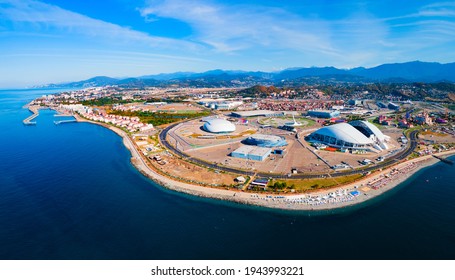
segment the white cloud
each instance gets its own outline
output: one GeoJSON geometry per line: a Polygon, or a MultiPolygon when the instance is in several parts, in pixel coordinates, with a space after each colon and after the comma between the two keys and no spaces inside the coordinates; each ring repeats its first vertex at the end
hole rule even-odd
{"type": "Polygon", "coordinates": [[[347,66],[370,65],[380,59],[380,52],[396,46],[388,40],[390,31],[386,22],[366,12],[347,15],[343,19],[333,20],[324,19],[314,14],[310,17],[304,17],[282,8],[270,7],[255,5],[227,5],[209,0],[159,0],[147,2],[147,6],[140,11],[144,18],[156,20],[163,18],[170,18],[182,21],[191,26],[194,31],[191,39],[196,42],[200,42],[212,47],[215,52],[237,55],[249,53],[262,53],[285,52],[284,56],[294,56],[296,64],[327,65],[340,65],[347,66]]]}
{"type": "Polygon", "coordinates": [[[455,2],[451,1],[453,2],[438,2],[429,4],[422,7],[423,9],[432,8],[444,8],[451,7],[455,8],[455,2]]]}
{"type": "Polygon", "coordinates": [[[220,52],[228,53],[260,46],[272,49],[287,49],[311,52],[337,52],[330,44],[327,23],[321,20],[306,20],[282,9],[249,5],[233,5],[229,6],[206,1],[163,0],[165,1],[149,1],[147,6],[140,11],[145,18],[170,18],[182,21],[190,25],[195,32],[192,36],[193,40],[205,43],[220,52]]]}
{"type": "Polygon", "coordinates": [[[438,2],[440,3],[435,3],[428,5],[422,7],[417,14],[417,16],[428,17],[454,17],[455,15],[455,3],[453,2],[438,2]]]}
{"type": "Polygon", "coordinates": [[[95,38],[107,39],[111,42],[124,43],[132,42],[139,43],[153,47],[186,48],[195,48],[199,47],[194,43],[162,37],[154,36],[125,27],[95,19],[63,9],[57,6],[52,5],[32,0],[0,0],[0,16],[3,22],[10,21],[16,29],[24,29],[30,32],[30,29],[34,30],[39,34],[57,33],[62,36],[74,34],[95,38]]]}
{"type": "Polygon", "coordinates": [[[392,18],[379,18],[374,14],[368,13],[368,8],[355,10],[335,20],[313,13],[309,16],[304,16],[284,7],[280,8],[256,4],[222,4],[220,0],[166,0],[148,1],[145,7],[138,8],[145,21],[158,21],[165,18],[181,21],[191,27],[191,34],[183,39],[177,39],[155,36],[126,27],[103,21],[34,0],[0,0],[0,39],[5,43],[13,42],[13,37],[21,37],[15,46],[19,46],[23,36],[25,42],[37,42],[42,45],[21,49],[4,47],[1,57],[9,54],[19,56],[44,54],[68,56],[75,63],[87,57],[94,63],[115,65],[117,59],[121,65],[105,68],[110,71],[136,71],[136,65],[151,72],[173,71],[215,68],[236,69],[268,69],[297,66],[324,66],[331,65],[340,67],[371,66],[387,61],[425,59],[432,56],[420,56],[430,49],[454,42],[455,24],[452,19],[455,6],[453,2],[443,2],[417,8],[413,13],[392,18]],[[38,47],[47,49],[39,53],[38,47]],[[155,68],[145,68],[148,64],[155,68]],[[54,52],[48,48],[55,48],[54,52]]]}

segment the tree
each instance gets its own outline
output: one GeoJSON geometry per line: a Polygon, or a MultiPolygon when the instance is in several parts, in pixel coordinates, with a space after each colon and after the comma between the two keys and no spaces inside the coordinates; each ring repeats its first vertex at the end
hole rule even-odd
{"type": "Polygon", "coordinates": [[[286,182],[275,182],[273,186],[272,187],[272,188],[277,189],[285,189],[287,185],[286,182]]]}

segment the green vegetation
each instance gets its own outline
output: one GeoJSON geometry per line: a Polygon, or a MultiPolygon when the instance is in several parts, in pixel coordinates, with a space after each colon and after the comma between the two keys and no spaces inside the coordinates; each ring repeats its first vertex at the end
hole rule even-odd
{"type": "Polygon", "coordinates": [[[270,187],[276,190],[278,189],[281,190],[286,188],[287,184],[286,182],[276,182],[271,186],[270,187]]]}
{"type": "Polygon", "coordinates": [[[269,188],[276,190],[281,190],[286,189],[287,184],[291,184],[289,188],[294,189],[299,192],[311,191],[312,190],[323,189],[353,182],[359,179],[364,175],[360,174],[356,174],[354,175],[345,176],[333,178],[331,177],[327,178],[309,179],[290,179],[283,182],[277,181],[270,185],[269,184],[269,188]]]}
{"type": "Polygon", "coordinates": [[[348,122],[358,120],[365,120],[365,117],[364,116],[354,115],[348,115],[346,118],[346,119],[348,122]]]}
{"type": "Polygon", "coordinates": [[[174,96],[176,97],[168,98],[149,98],[145,101],[150,103],[157,102],[176,103],[182,103],[187,101],[183,101],[188,97],[186,96],[174,96]]]}
{"type": "Polygon", "coordinates": [[[138,112],[128,111],[111,111],[110,113],[117,115],[123,116],[134,117],[139,117],[141,122],[153,124],[155,126],[167,124],[187,119],[203,117],[211,115],[210,111],[195,112],[189,113],[190,112],[182,113],[177,113],[155,112],[142,112],[136,111],[138,112]]]}
{"type": "Polygon", "coordinates": [[[455,84],[451,83],[403,83],[399,82],[395,83],[367,83],[341,84],[337,83],[333,84],[329,82],[320,84],[320,79],[313,80],[305,78],[298,79],[277,84],[279,87],[270,87],[257,85],[237,92],[242,96],[247,97],[256,97],[263,98],[270,97],[272,93],[278,93],[287,89],[292,89],[296,91],[292,98],[298,98],[306,95],[308,87],[304,84],[311,84],[315,82],[318,84],[316,88],[322,92],[327,96],[350,96],[358,92],[368,92],[372,94],[385,97],[390,95],[402,97],[406,99],[417,100],[430,99],[438,101],[455,101],[455,84]]]}
{"type": "MultiPolygon", "coordinates": [[[[316,121],[311,119],[305,118],[304,117],[304,121],[305,121],[308,123],[304,126],[308,127],[313,126],[316,124],[316,121]]],[[[298,121],[299,121],[299,119],[295,119],[298,121]]]]}
{"type": "Polygon", "coordinates": [[[240,94],[244,97],[253,97],[266,96],[272,94],[270,93],[275,93],[280,91],[281,90],[273,86],[268,87],[260,85],[257,85],[246,89],[244,89],[238,92],[238,94],[240,94]]]}
{"type": "Polygon", "coordinates": [[[414,126],[414,127],[404,130],[404,134],[406,137],[410,137],[409,136],[412,131],[419,130],[421,129],[421,126],[414,126]]]}
{"type": "Polygon", "coordinates": [[[414,159],[419,157],[419,154],[416,152],[414,152],[410,155],[409,155],[407,159],[409,160],[414,159]]]}
{"type": "Polygon", "coordinates": [[[447,134],[436,132],[429,130],[424,131],[420,132],[420,135],[430,135],[443,137],[448,135],[447,134]]]}
{"type": "Polygon", "coordinates": [[[140,102],[142,101],[128,100],[122,100],[117,98],[109,97],[105,97],[101,98],[93,100],[82,101],[81,104],[87,106],[101,106],[117,104],[123,104],[136,102],[140,102]]]}
{"type": "Polygon", "coordinates": [[[374,125],[382,131],[384,129],[388,128],[388,126],[383,125],[379,124],[376,117],[372,118],[371,118],[366,121],[368,121],[374,125]]]}
{"type": "Polygon", "coordinates": [[[443,82],[439,82],[441,83],[436,83],[430,84],[418,83],[425,86],[425,85],[430,88],[434,88],[434,89],[446,91],[455,92],[455,84],[451,83],[443,82]]]}
{"type": "Polygon", "coordinates": [[[398,84],[374,83],[369,84],[360,84],[349,86],[327,85],[320,86],[319,89],[324,92],[328,95],[350,95],[358,91],[363,91],[374,92],[383,95],[391,94],[394,95],[402,95],[397,89],[402,85],[398,84]]]}

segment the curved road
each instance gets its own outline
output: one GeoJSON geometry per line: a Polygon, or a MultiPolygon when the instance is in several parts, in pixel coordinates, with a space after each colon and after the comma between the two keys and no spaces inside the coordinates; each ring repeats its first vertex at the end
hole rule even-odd
{"type": "Polygon", "coordinates": [[[329,176],[332,177],[338,177],[359,174],[387,167],[396,163],[404,159],[413,152],[417,145],[417,137],[418,131],[412,131],[410,135],[410,145],[403,151],[391,157],[386,161],[372,165],[372,166],[359,170],[354,170],[343,172],[324,173],[316,174],[304,174],[304,173],[293,175],[289,177],[286,175],[247,171],[211,163],[202,160],[188,155],[173,147],[166,139],[167,133],[180,123],[176,123],[169,126],[162,130],[159,136],[160,141],[166,148],[182,158],[199,165],[205,166],[205,167],[242,175],[252,176],[256,175],[256,176],[269,178],[282,179],[290,178],[294,179],[301,179],[320,178],[329,176]]]}

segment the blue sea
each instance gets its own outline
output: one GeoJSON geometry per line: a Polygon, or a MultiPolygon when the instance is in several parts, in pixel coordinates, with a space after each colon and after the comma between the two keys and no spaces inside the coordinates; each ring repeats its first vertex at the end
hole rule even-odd
{"type": "Polygon", "coordinates": [[[122,145],[121,138],[109,130],[93,124],[77,123],[53,124],[55,111],[41,110],[35,126],[25,126],[21,121],[32,113],[21,107],[36,97],[57,91],[29,90],[2,90],[0,94],[0,259],[242,259],[455,259],[455,166],[439,163],[420,171],[409,180],[383,196],[360,206],[326,212],[292,212],[266,209],[195,197],[167,190],[142,176],[131,164],[129,151],[122,145]]]}

